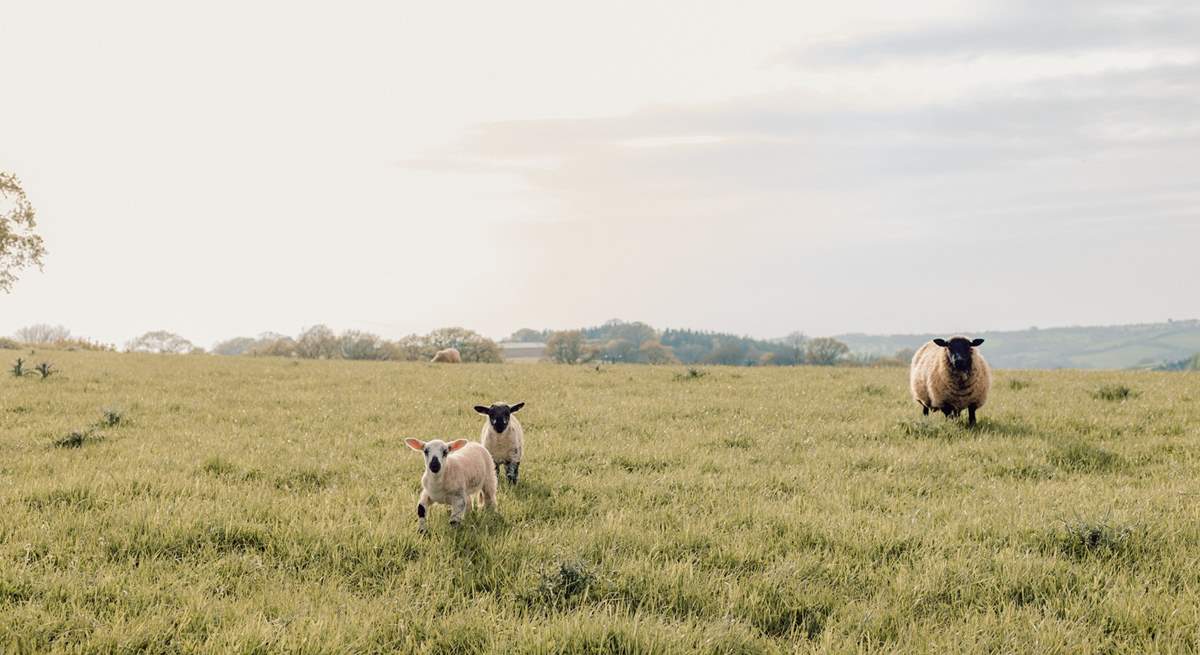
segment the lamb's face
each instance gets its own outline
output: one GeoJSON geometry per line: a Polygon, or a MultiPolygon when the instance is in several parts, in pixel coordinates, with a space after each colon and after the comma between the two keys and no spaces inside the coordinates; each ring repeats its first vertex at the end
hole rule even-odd
{"type": "Polygon", "coordinates": [[[463,438],[450,443],[435,439],[427,442],[422,442],[415,439],[407,439],[406,444],[414,450],[421,451],[424,457],[426,469],[435,475],[441,472],[450,453],[459,449],[468,442],[463,438]]]}
{"type": "Polygon", "coordinates": [[[957,372],[966,374],[971,372],[974,355],[974,348],[984,344],[984,339],[969,340],[963,337],[955,337],[948,340],[940,339],[935,339],[934,343],[943,348],[952,369],[957,372]]]}
{"type": "Polygon", "coordinates": [[[495,403],[489,407],[487,406],[476,406],[475,410],[480,413],[488,416],[489,422],[495,432],[499,434],[504,432],[508,428],[511,418],[511,414],[520,410],[524,406],[523,402],[512,406],[502,403],[495,403]]]}

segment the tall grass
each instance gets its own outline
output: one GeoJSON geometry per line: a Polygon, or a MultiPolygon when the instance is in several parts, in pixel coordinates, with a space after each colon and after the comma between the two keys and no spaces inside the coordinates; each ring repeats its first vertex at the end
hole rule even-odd
{"type": "Polygon", "coordinates": [[[1200,520],[1194,482],[1200,475],[1200,399],[1183,376],[1154,373],[1020,372],[1026,386],[997,385],[975,431],[941,417],[920,417],[901,369],[681,369],[614,365],[599,376],[592,368],[548,365],[462,365],[215,358],[56,352],[62,371],[46,385],[4,375],[0,388],[0,652],[63,652],[784,653],[797,652],[1191,652],[1200,647],[1200,575],[1195,566],[1200,520]],[[421,459],[402,445],[403,437],[475,437],[482,420],[470,407],[497,398],[525,401],[526,452],[520,485],[501,487],[499,513],[474,513],[454,531],[442,506],[432,512],[427,538],[415,531],[421,459]],[[1095,390],[1116,385],[1139,390],[1136,402],[1096,402],[1095,390]],[[55,447],[54,441],[78,432],[78,447],[55,447]]]}

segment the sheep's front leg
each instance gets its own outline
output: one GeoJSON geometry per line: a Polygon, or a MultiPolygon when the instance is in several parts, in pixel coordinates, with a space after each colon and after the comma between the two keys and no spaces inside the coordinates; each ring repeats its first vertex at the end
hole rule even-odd
{"type": "Polygon", "coordinates": [[[974,405],[968,406],[969,426],[976,426],[976,413],[977,407],[974,405]]]}
{"type": "Polygon", "coordinates": [[[428,493],[422,491],[417,506],[418,530],[421,534],[427,532],[426,521],[426,517],[428,512],[432,505],[432,501],[428,493]]]}
{"type": "Polygon", "coordinates": [[[458,527],[467,512],[468,506],[468,501],[465,494],[460,494],[453,498],[450,504],[451,508],[450,525],[453,527],[458,527]]]}
{"type": "Polygon", "coordinates": [[[519,469],[520,462],[509,462],[505,464],[506,476],[510,483],[515,485],[518,481],[519,469]]]}

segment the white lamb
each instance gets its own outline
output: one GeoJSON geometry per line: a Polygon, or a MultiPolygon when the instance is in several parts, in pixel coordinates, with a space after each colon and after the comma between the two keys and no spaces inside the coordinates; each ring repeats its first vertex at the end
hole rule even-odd
{"type": "Polygon", "coordinates": [[[496,506],[497,479],[490,454],[482,445],[461,438],[448,444],[440,440],[422,441],[410,438],[404,441],[413,450],[422,452],[425,460],[425,471],[422,477],[422,490],[417,508],[419,532],[426,532],[426,512],[434,502],[449,505],[451,509],[450,524],[454,527],[458,526],[474,501],[477,494],[482,493],[484,504],[494,510],[496,506]]]}
{"type": "Polygon", "coordinates": [[[495,472],[498,477],[500,464],[504,464],[507,479],[513,484],[517,484],[520,464],[523,454],[523,429],[521,424],[513,414],[521,409],[526,404],[522,402],[511,406],[505,403],[495,403],[490,406],[474,406],[476,412],[489,416],[481,431],[481,442],[490,454],[495,464],[495,472]]]}

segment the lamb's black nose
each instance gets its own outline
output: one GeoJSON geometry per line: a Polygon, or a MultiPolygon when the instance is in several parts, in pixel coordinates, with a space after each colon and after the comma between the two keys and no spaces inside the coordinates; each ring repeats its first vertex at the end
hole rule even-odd
{"type": "Polygon", "coordinates": [[[432,458],[429,464],[430,471],[436,473],[440,471],[441,465],[440,461],[436,458],[432,458]]]}

